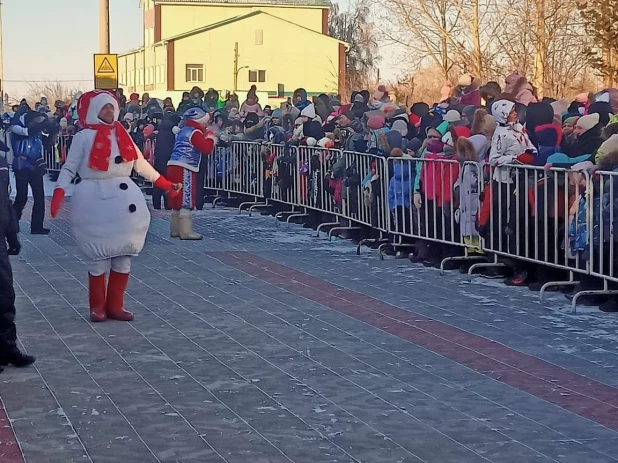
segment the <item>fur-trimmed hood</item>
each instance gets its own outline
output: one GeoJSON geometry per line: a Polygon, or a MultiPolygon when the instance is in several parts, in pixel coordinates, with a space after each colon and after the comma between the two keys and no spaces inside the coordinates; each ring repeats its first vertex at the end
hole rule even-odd
{"type": "Polygon", "coordinates": [[[614,151],[607,154],[599,161],[598,166],[598,171],[612,171],[618,168],[618,151],[614,151]]]}
{"type": "Polygon", "coordinates": [[[516,102],[526,106],[531,103],[535,103],[538,101],[533,92],[533,88],[524,75],[523,77],[517,73],[513,73],[506,77],[504,93],[510,94],[516,102]]]}

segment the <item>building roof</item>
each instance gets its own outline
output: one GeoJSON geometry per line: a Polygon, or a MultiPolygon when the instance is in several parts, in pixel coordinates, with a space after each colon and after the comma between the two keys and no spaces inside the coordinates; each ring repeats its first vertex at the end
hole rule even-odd
{"type": "Polygon", "coordinates": [[[285,22],[294,26],[329,39],[334,40],[343,44],[348,48],[348,44],[344,42],[327,35],[325,35],[305,27],[260,10],[256,10],[251,12],[233,17],[186,32],[162,40],[155,45],[185,38],[221,27],[259,15],[265,15],[280,21],[285,22]]]}
{"type": "Polygon", "coordinates": [[[259,6],[263,5],[284,6],[322,7],[330,7],[330,0],[155,0],[155,3],[160,4],[233,4],[252,5],[259,6]]]}

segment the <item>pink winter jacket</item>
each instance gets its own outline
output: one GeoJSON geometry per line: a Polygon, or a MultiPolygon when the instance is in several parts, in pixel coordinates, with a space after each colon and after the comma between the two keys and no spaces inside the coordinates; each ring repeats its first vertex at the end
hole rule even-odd
{"type": "Polygon", "coordinates": [[[531,103],[539,102],[534,95],[532,86],[525,77],[520,75],[517,73],[513,73],[505,78],[505,87],[504,92],[513,95],[514,100],[522,105],[527,106],[531,103]]]}
{"type": "Polygon", "coordinates": [[[242,118],[246,117],[247,114],[252,112],[257,114],[260,118],[264,115],[261,105],[259,103],[253,104],[255,105],[250,105],[245,101],[242,105],[240,109],[240,114],[242,118]]]}

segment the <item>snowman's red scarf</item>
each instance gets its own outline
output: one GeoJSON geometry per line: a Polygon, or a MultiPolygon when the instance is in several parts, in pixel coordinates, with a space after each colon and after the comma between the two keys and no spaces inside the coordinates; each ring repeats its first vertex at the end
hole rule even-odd
{"type": "Polygon", "coordinates": [[[137,149],[130,136],[120,122],[116,122],[112,125],[98,124],[85,125],[84,128],[88,129],[95,130],[96,134],[89,158],[89,168],[100,171],[107,171],[109,166],[112,149],[112,132],[114,132],[120,153],[124,162],[130,162],[138,159],[137,149]]]}

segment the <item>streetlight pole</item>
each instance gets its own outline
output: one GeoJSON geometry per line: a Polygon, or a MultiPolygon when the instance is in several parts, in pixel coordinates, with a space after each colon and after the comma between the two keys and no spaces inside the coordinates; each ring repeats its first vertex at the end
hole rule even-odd
{"type": "Polygon", "coordinates": [[[110,54],[110,28],[109,5],[109,0],[99,0],[99,46],[99,50],[101,54],[110,54]]]}
{"type": "Polygon", "coordinates": [[[238,76],[240,71],[244,69],[248,68],[248,66],[244,66],[239,68],[239,59],[238,46],[238,42],[235,42],[234,55],[234,71],[233,92],[235,93],[238,89],[238,76]]]}
{"type": "Polygon", "coordinates": [[[233,90],[234,94],[236,92],[238,83],[238,75],[239,71],[238,66],[238,56],[239,58],[238,49],[238,42],[235,42],[234,53],[234,73],[233,90]]]}

